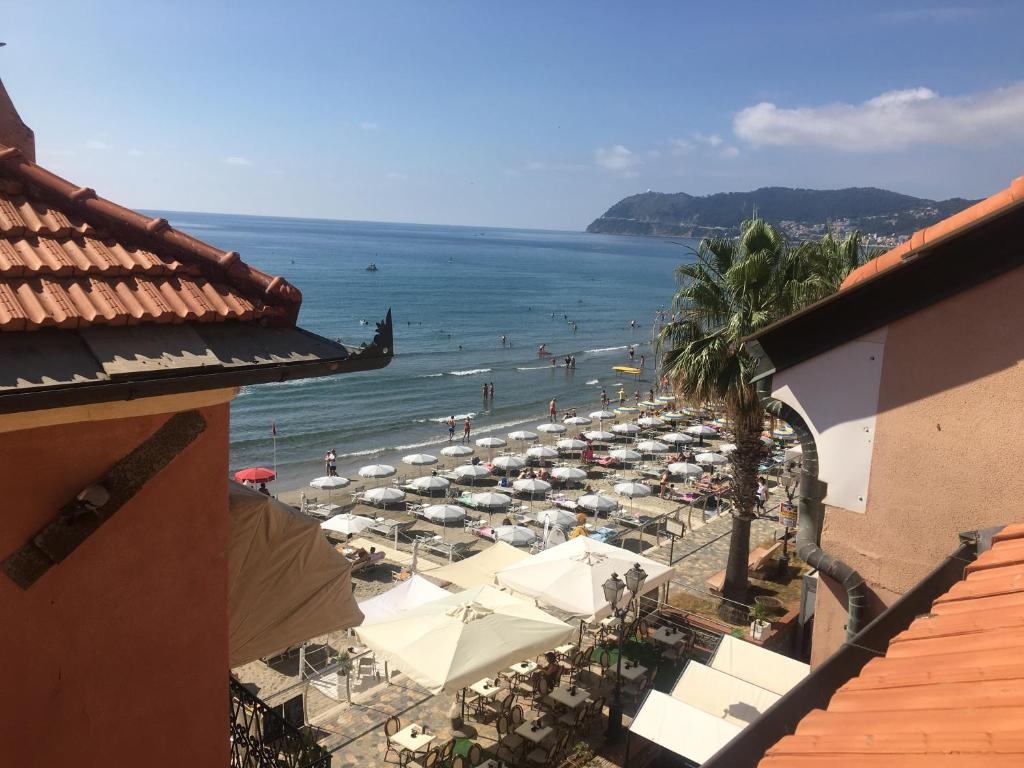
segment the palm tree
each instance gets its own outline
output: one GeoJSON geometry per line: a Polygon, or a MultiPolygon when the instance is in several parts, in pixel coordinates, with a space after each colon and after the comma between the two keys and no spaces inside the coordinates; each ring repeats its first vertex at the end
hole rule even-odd
{"type": "Polygon", "coordinates": [[[863,234],[859,230],[851,232],[844,238],[838,238],[830,227],[826,234],[818,240],[805,241],[789,253],[789,274],[786,287],[787,299],[795,310],[834,294],[850,272],[879,255],[883,249],[865,246],[863,234]]]}
{"type": "MultiPolygon", "coordinates": [[[[793,308],[792,297],[800,276],[783,233],[759,218],[744,223],[738,240],[716,237],[703,239],[695,252],[696,261],[677,268],[678,289],[674,297],[675,319],[663,328],[657,343],[664,349],[663,371],[692,402],[723,402],[734,431],[736,448],[732,455],[735,504],[728,562],[722,593],[726,600],[744,603],[749,586],[747,570],[750,542],[750,528],[754,515],[758,468],[762,453],[763,408],[751,378],[754,362],[743,348],[743,339],[788,313],[793,308]]],[[[723,603],[723,613],[732,611],[728,603],[723,603]]]]}

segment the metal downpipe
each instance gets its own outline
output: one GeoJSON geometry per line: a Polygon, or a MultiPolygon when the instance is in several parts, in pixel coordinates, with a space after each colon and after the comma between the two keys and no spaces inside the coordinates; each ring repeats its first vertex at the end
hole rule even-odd
{"type": "Polygon", "coordinates": [[[824,517],[824,506],[822,502],[826,494],[827,485],[818,478],[819,465],[817,449],[813,434],[802,416],[788,404],[771,396],[771,377],[757,382],[758,393],[766,412],[790,425],[797,436],[803,452],[799,486],[797,554],[806,563],[840,584],[846,592],[848,616],[846,630],[847,641],[851,639],[862,629],[868,601],[868,588],[860,574],[847,564],[824,551],[819,545],[824,517]]]}

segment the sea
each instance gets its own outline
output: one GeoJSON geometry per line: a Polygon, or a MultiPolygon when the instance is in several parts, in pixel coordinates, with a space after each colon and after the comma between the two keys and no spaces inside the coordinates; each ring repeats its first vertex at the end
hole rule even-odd
{"type": "Polygon", "coordinates": [[[582,415],[599,408],[602,386],[614,400],[619,388],[645,393],[654,383],[654,351],[651,344],[656,312],[670,308],[677,265],[692,260],[694,241],[553,231],[300,219],[174,212],[161,212],[173,225],[223,249],[238,251],[248,263],[271,274],[284,276],[304,293],[299,323],[304,329],[353,345],[372,340],[375,323],[393,310],[395,359],[383,370],[244,387],[233,403],[231,418],[231,471],[252,466],[277,467],[276,493],[306,487],[310,480],[324,473],[324,452],[335,448],[340,474],[354,476],[361,464],[398,460],[403,453],[435,452],[448,442],[446,418],[455,415],[461,438],[463,417],[471,416],[474,439],[546,421],[548,401],[556,397],[559,409],[573,407],[582,415]],[[614,373],[612,366],[628,364],[627,347],[647,360],[641,380],[614,373]],[[541,343],[555,356],[556,366],[537,354],[541,343]],[[494,399],[483,398],[483,383],[494,384],[494,399]],[[576,357],[575,369],[563,365],[566,354],[576,357]]]}

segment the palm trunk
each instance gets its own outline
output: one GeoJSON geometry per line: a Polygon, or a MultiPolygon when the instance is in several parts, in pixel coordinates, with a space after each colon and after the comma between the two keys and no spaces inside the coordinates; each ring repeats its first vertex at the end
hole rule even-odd
{"type": "Polygon", "coordinates": [[[734,510],[729,555],[722,593],[724,598],[739,603],[745,603],[749,586],[748,567],[751,522],[754,518],[758,471],[762,453],[760,437],[763,425],[763,410],[755,397],[751,399],[745,399],[748,405],[729,408],[728,415],[733,424],[736,448],[732,455],[734,510]]]}

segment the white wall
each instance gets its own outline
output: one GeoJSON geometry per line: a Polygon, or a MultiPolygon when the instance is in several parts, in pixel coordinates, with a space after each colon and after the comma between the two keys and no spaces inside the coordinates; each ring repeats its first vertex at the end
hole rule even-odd
{"type": "Polygon", "coordinates": [[[864,513],[866,506],[883,359],[887,328],[882,328],[801,363],[776,375],[773,381],[773,396],[793,407],[807,422],[815,436],[819,457],[819,478],[828,484],[826,504],[864,513]]]}

